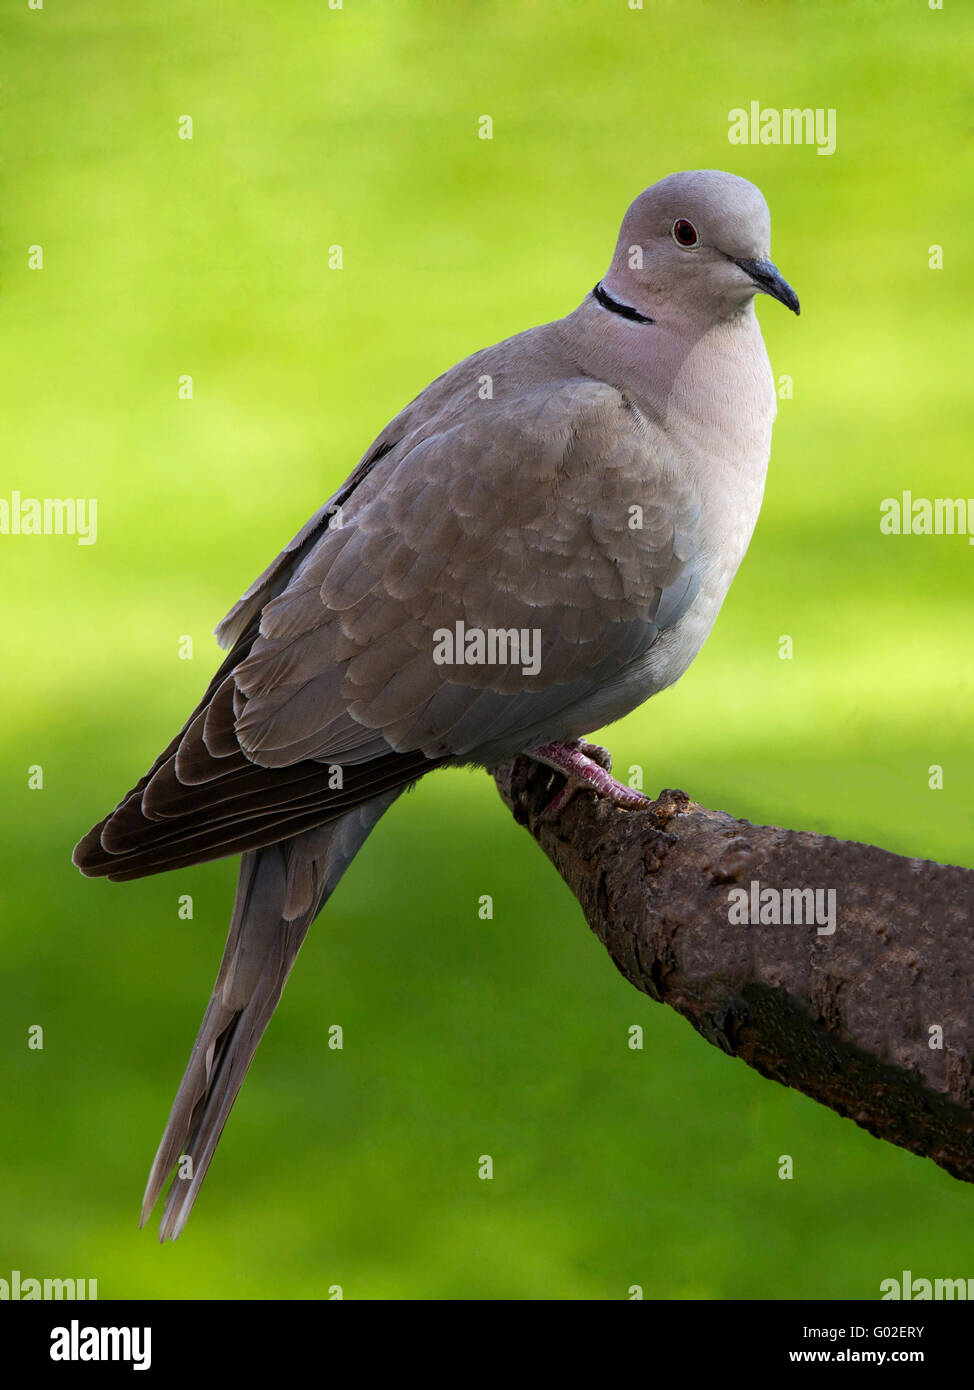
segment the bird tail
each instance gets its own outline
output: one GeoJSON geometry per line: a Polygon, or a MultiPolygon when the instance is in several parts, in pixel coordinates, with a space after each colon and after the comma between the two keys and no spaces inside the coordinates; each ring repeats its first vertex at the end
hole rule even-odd
{"type": "Polygon", "coordinates": [[[140,1226],[145,1224],[174,1166],[179,1165],[166,1199],[158,1238],[176,1240],[186,1223],[233,1104],[310,925],[379,818],[399,794],[399,789],[362,805],[337,820],[271,846],[243,854],[228,938],[216,983],[152,1167],[143,1202],[140,1226]]]}

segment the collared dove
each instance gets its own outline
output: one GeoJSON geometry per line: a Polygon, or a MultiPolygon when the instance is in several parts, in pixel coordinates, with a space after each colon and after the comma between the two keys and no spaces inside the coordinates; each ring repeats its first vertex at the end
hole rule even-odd
{"type": "Polygon", "coordinates": [[[573,313],[473,354],[434,381],[383,430],[345,483],[284,548],[215,630],[227,656],[186,724],[130,793],[75,847],[74,863],[86,874],[126,880],[232,854],[243,856],[226,948],[212,995],[149,1177],[142,1213],[143,1225],[176,1163],[159,1235],[175,1239],[185,1224],[232,1106],[308,928],[380,817],[407,786],[435,767],[464,764],[493,768],[523,753],[565,773],[570,788],[586,787],[633,807],[646,798],[614,781],[581,737],[631,711],[682,675],[706,639],[751,537],[761,503],[776,405],[771,372],[752,301],[761,291],[799,312],[798,299],[769,259],[770,213],[758,188],[727,172],[674,173],[643,192],[627,210],[609,270],[573,313]]]}

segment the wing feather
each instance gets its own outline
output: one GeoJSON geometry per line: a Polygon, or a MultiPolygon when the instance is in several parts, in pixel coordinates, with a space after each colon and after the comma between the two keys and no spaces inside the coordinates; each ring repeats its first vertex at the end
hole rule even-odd
{"type": "Polygon", "coordinates": [[[75,860],[85,872],[127,878],[258,847],[334,818],[381,794],[407,785],[440,763],[513,756],[544,731],[570,727],[602,685],[618,682],[692,602],[697,588],[695,526],[700,505],[654,458],[640,418],[614,388],[586,377],[544,384],[506,401],[471,400],[466,376],[462,400],[449,385],[452,372],[429,388],[428,410],[409,408],[385,433],[335,496],[311,518],[222,621],[216,633],[231,650],[184,728],[120,805],[77,846],[75,860]],[[540,666],[512,650],[470,664],[462,647],[444,664],[441,640],[459,632],[538,635],[540,666]]]}

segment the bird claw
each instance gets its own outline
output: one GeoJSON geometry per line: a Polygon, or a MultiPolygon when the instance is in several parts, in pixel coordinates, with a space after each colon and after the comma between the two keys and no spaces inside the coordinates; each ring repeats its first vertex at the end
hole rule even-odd
{"type": "Polygon", "coordinates": [[[571,744],[551,743],[531,750],[529,757],[565,775],[565,783],[541,812],[539,819],[546,822],[555,819],[579,790],[587,789],[621,807],[628,809],[640,809],[650,804],[651,800],[640,792],[619,782],[611,776],[611,757],[607,750],[580,740],[571,744]]]}

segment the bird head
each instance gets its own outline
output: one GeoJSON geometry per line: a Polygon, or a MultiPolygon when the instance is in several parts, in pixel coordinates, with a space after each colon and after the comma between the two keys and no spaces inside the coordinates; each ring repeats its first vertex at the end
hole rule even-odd
{"type": "Polygon", "coordinates": [[[759,292],[770,295],[798,314],[799,299],[770,258],[770,213],[761,191],[747,180],[723,171],[704,170],[671,174],[640,194],[625,214],[612,264],[600,284],[614,299],[655,321],[717,322],[745,313],[759,292]]]}

